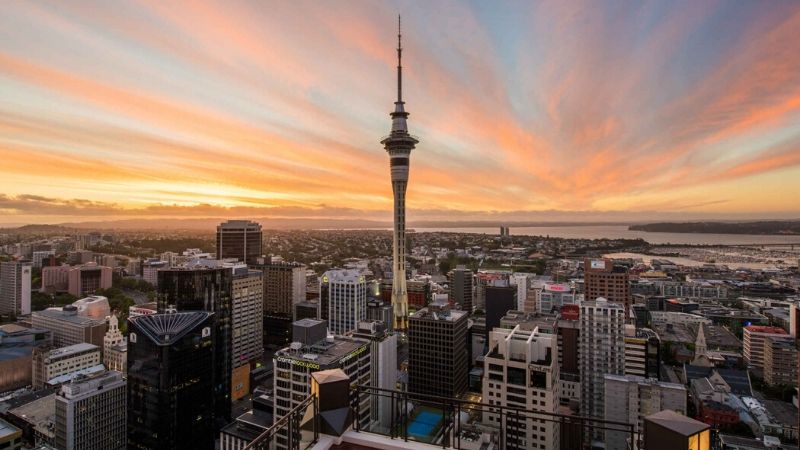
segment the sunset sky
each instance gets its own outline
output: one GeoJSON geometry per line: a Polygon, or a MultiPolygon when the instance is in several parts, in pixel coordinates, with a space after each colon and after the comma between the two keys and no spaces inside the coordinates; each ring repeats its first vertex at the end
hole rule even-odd
{"type": "Polygon", "coordinates": [[[43,223],[137,217],[338,217],[391,218],[388,157],[378,140],[389,131],[395,91],[396,16],[403,13],[405,97],[410,129],[421,141],[412,155],[408,197],[409,220],[500,217],[545,220],[549,218],[800,218],[800,2],[794,1],[585,1],[454,2],[315,1],[48,1],[4,0],[0,14],[0,223],[43,223]]]}

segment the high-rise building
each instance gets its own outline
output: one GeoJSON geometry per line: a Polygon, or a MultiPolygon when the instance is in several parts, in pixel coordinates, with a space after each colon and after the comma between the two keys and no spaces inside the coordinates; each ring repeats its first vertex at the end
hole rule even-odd
{"type": "MultiPolygon", "coordinates": [[[[604,378],[604,384],[601,388],[605,391],[604,416],[605,420],[629,423],[634,425],[634,430],[637,435],[643,432],[643,421],[645,417],[665,410],[670,410],[685,415],[687,411],[687,392],[685,387],[680,384],[663,382],[656,380],[630,375],[612,375],[606,374],[604,378]]],[[[637,445],[629,445],[628,441],[630,436],[626,431],[605,431],[605,448],[609,450],[624,450],[641,447],[637,445]]]]}
{"type": "Polygon", "coordinates": [[[68,292],[77,297],[82,297],[91,295],[100,289],[107,289],[112,287],[112,279],[113,269],[106,266],[100,266],[93,262],[89,262],[82,265],[70,268],[68,275],[68,292]]]}
{"type": "Polygon", "coordinates": [[[652,330],[644,328],[637,329],[634,325],[625,325],[625,375],[631,375],[640,376],[646,378],[653,378],[657,380],[660,378],[660,340],[657,334],[652,330]]]}
{"type": "Polygon", "coordinates": [[[622,266],[614,265],[613,260],[607,259],[591,259],[587,258],[584,262],[584,278],[585,300],[592,301],[600,297],[605,298],[608,302],[620,304],[624,308],[626,321],[631,312],[632,297],[630,287],[628,269],[622,266]]]}
{"type": "Polygon", "coordinates": [[[324,273],[322,278],[327,287],[325,291],[327,295],[328,313],[328,327],[331,333],[338,335],[344,335],[356,330],[359,322],[366,320],[367,287],[365,277],[357,270],[331,270],[324,273]]]}
{"type": "Polygon", "coordinates": [[[492,284],[485,286],[485,301],[486,323],[487,343],[488,341],[488,335],[495,327],[499,327],[501,320],[508,312],[515,309],[517,305],[517,291],[515,287],[509,285],[508,280],[497,280],[492,284]]]}
{"type": "Polygon", "coordinates": [[[29,262],[11,261],[0,263],[0,314],[21,315],[31,314],[31,278],[32,268],[29,262]]]}
{"type": "Polygon", "coordinates": [[[458,397],[466,390],[468,373],[467,330],[468,314],[464,311],[450,309],[448,304],[433,304],[416,312],[409,318],[408,339],[409,349],[408,392],[447,397],[458,397]]]}
{"type": "Polygon", "coordinates": [[[397,76],[397,99],[395,103],[395,109],[390,115],[392,119],[392,125],[390,134],[384,137],[381,141],[390,157],[390,168],[394,202],[393,255],[392,275],[393,279],[392,303],[394,310],[394,329],[403,331],[407,329],[408,313],[408,301],[406,287],[406,218],[405,197],[409,174],[410,154],[419,140],[408,132],[407,120],[409,113],[405,111],[402,96],[402,66],[401,61],[402,51],[400,31],[398,27],[398,44],[397,53],[398,57],[397,76]]]}
{"type": "Polygon", "coordinates": [[[764,381],[769,384],[779,384],[792,385],[796,384],[798,375],[797,360],[797,350],[793,341],[788,339],[768,337],[764,342],[764,381]]]}
{"type": "Polygon", "coordinates": [[[216,241],[217,255],[217,259],[221,259],[234,258],[247,264],[257,264],[258,260],[262,255],[262,228],[260,224],[246,220],[230,220],[217,225],[216,241]]]}
{"type": "Polygon", "coordinates": [[[107,325],[104,319],[93,318],[79,315],[77,306],[68,305],[61,308],[50,308],[40,311],[34,311],[31,315],[31,323],[34,328],[48,330],[52,333],[53,347],[62,347],[82,343],[90,343],[99,347],[103,347],[103,339],[107,329],[107,325]]]}
{"type": "Polygon", "coordinates": [[[232,368],[236,368],[260,361],[263,355],[263,283],[261,271],[252,270],[242,263],[232,267],[233,278],[232,283],[232,296],[233,300],[232,323],[233,330],[232,345],[232,368]]]}
{"type": "Polygon", "coordinates": [[[214,313],[212,320],[214,324],[214,390],[216,397],[214,404],[215,410],[214,414],[216,431],[230,421],[231,401],[231,383],[233,340],[232,317],[232,268],[219,266],[215,260],[198,260],[183,267],[159,270],[158,295],[158,312],[164,312],[171,308],[180,311],[205,311],[214,313]]]}
{"type": "Polygon", "coordinates": [[[41,273],[42,283],[41,292],[51,293],[62,292],[67,292],[69,288],[69,275],[71,268],[69,265],[62,265],[60,266],[53,266],[43,267],[41,273]]]}
{"type": "Polygon", "coordinates": [[[55,438],[56,448],[67,450],[122,450],[126,448],[127,435],[126,424],[126,383],[119,371],[108,371],[87,377],[80,377],[62,386],[55,398],[55,438]]]}
{"type": "MultiPolygon", "coordinates": [[[[398,335],[388,332],[386,324],[380,321],[367,321],[358,323],[358,328],[352,336],[370,341],[370,351],[371,357],[369,386],[390,390],[395,390],[398,376],[397,363],[397,341],[398,335]]],[[[388,431],[391,423],[391,398],[386,396],[370,396],[370,402],[371,420],[378,423],[383,429],[388,431]]]]}
{"type": "Polygon", "coordinates": [[[128,448],[144,450],[171,449],[214,449],[214,421],[216,392],[213,313],[202,311],[146,315],[127,319],[129,333],[127,409],[128,448]]]}
{"type": "MultiPolygon", "coordinates": [[[[540,332],[538,328],[526,331],[521,324],[511,329],[495,329],[490,332],[489,351],[485,357],[482,391],[484,399],[489,399],[490,404],[539,412],[556,413],[559,405],[559,367],[557,353],[557,335],[540,332]]],[[[529,450],[544,448],[557,450],[559,446],[559,428],[557,422],[548,420],[542,423],[531,415],[527,415],[521,420],[510,420],[495,412],[484,410],[483,415],[484,423],[506,429],[506,447],[510,449],[529,450]]]]}
{"type": "MultiPolygon", "coordinates": [[[[274,374],[274,394],[275,398],[274,417],[282,417],[301,402],[310,394],[311,374],[318,371],[332,369],[342,369],[350,379],[351,386],[371,384],[371,364],[370,341],[351,337],[333,336],[326,336],[326,325],[324,321],[304,319],[293,324],[293,341],[291,345],[276,352],[273,360],[274,374]]],[[[360,417],[356,419],[365,427],[370,421],[370,400],[368,394],[360,399],[360,417]]],[[[283,428],[278,433],[276,440],[277,448],[282,449],[287,448],[288,440],[287,430],[283,428]]]]}
{"type": "Polygon", "coordinates": [[[792,337],[781,328],[777,327],[751,325],[743,328],[743,355],[745,364],[750,368],[759,371],[763,371],[764,367],[764,363],[765,343],[767,338],[771,338],[775,341],[780,340],[784,340],[789,342],[793,341],[792,337]]]}
{"type": "Polygon", "coordinates": [[[127,341],[120,331],[118,324],[118,319],[116,315],[110,315],[108,321],[108,330],[104,336],[103,347],[103,362],[107,369],[117,371],[125,374],[127,370],[127,341]]]}
{"type": "Polygon", "coordinates": [[[473,309],[474,287],[474,275],[472,271],[463,266],[459,266],[455,269],[451,270],[448,274],[449,288],[448,301],[451,306],[460,305],[460,309],[471,315],[473,309]]]}
{"type": "Polygon", "coordinates": [[[154,258],[143,261],[141,264],[141,271],[142,279],[147,282],[151,284],[152,286],[157,287],[158,281],[158,271],[162,269],[170,267],[169,263],[165,261],[161,260],[157,258],[154,258]]]}
{"type": "Polygon", "coordinates": [[[83,343],[58,348],[49,348],[42,347],[34,349],[32,357],[32,384],[35,389],[41,389],[50,381],[62,376],[100,365],[101,361],[101,348],[95,345],[83,343]]]}
{"type": "Polygon", "coordinates": [[[562,308],[557,322],[559,373],[560,384],[559,389],[561,404],[569,407],[574,410],[579,411],[581,395],[580,352],[580,338],[579,305],[567,305],[562,308]]]}
{"type": "MultiPolygon", "coordinates": [[[[263,344],[283,347],[288,344],[291,338],[291,325],[293,318],[294,305],[306,301],[306,266],[298,263],[279,261],[274,261],[269,258],[262,263],[250,266],[262,272],[263,286],[263,344]]],[[[327,309],[321,313],[327,318],[327,309]]]]}
{"type": "Polygon", "coordinates": [[[41,251],[34,251],[32,254],[32,266],[35,268],[41,268],[47,265],[51,256],[55,256],[55,250],[43,250],[41,251]]]}
{"type": "Polygon", "coordinates": [[[604,417],[604,378],[605,374],[616,375],[624,375],[624,310],[622,305],[610,302],[603,298],[599,298],[593,301],[584,301],[580,306],[579,318],[580,324],[580,344],[579,349],[581,384],[581,414],[585,416],[600,418],[604,417]]]}

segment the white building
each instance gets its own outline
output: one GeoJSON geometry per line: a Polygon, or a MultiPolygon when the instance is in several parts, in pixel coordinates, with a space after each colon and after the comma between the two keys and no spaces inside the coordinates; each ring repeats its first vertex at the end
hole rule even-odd
{"type": "Polygon", "coordinates": [[[360,272],[351,270],[332,270],[323,273],[323,283],[327,283],[328,307],[328,325],[330,332],[336,335],[344,335],[356,330],[359,322],[366,320],[367,287],[365,278],[360,272]]]}
{"type": "Polygon", "coordinates": [[[581,414],[585,416],[598,417],[604,417],[604,393],[603,389],[604,375],[608,374],[617,375],[624,375],[624,309],[622,305],[609,302],[601,297],[594,301],[583,301],[580,306],[580,341],[579,350],[581,381],[581,414]]]}
{"type": "MultiPolygon", "coordinates": [[[[684,386],[680,384],[663,382],[632,375],[604,375],[605,400],[604,405],[604,416],[605,420],[634,424],[635,433],[643,433],[643,418],[663,410],[672,410],[685,415],[687,408],[687,392],[684,386]]],[[[626,432],[612,431],[606,431],[605,436],[606,450],[626,450],[630,448],[628,444],[629,436],[626,432]]]]}
{"type": "Polygon", "coordinates": [[[525,304],[527,297],[528,291],[530,287],[530,278],[531,274],[525,273],[515,273],[510,277],[511,284],[517,287],[517,305],[516,309],[520,311],[524,311],[525,304]]]}
{"type": "Polygon", "coordinates": [[[75,372],[101,364],[101,349],[94,345],[86,343],[81,343],[65,347],[48,350],[34,349],[32,371],[33,386],[38,389],[44,387],[47,382],[57,377],[75,372]]]}
{"type": "MultiPolygon", "coordinates": [[[[482,389],[483,401],[493,405],[519,408],[533,412],[537,411],[551,413],[555,413],[559,405],[559,372],[557,335],[539,332],[538,327],[533,330],[523,330],[520,324],[511,330],[496,328],[490,332],[489,351],[485,357],[482,389]]],[[[503,416],[491,411],[484,411],[482,421],[487,424],[507,428],[506,437],[509,447],[524,449],[558,449],[560,440],[558,424],[554,421],[542,421],[533,414],[524,415],[524,427],[508,421],[508,416],[503,416]]]]}
{"type": "Polygon", "coordinates": [[[8,261],[0,263],[0,314],[26,315],[31,313],[31,278],[32,268],[29,262],[8,261]]]}
{"type": "MultiPolygon", "coordinates": [[[[368,322],[359,322],[358,330],[354,333],[354,337],[370,340],[371,365],[370,386],[382,389],[395,390],[398,376],[397,359],[398,335],[387,331],[387,324],[380,321],[372,321],[368,322]]],[[[371,419],[384,431],[389,431],[391,423],[391,397],[374,395],[370,399],[371,419]]]]}
{"type": "Polygon", "coordinates": [[[55,398],[55,439],[56,448],[67,450],[116,450],[125,449],[127,444],[126,401],[126,383],[120,372],[108,371],[89,377],[78,378],[62,386],[55,398]]]}
{"type": "Polygon", "coordinates": [[[745,363],[752,369],[764,370],[764,356],[766,339],[769,338],[775,341],[780,340],[785,340],[789,342],[794,342],[794,338],[783,329],[776,327],[751,325],[743,328],[743,355],[745,363]]]}
{"type": "Polygon", "coordinates": [[[103,362],[107,369],[125,373],[127,368],[127,341],[120,331],[118,325],[118,319],[116,315],[110,315],[108,321],[108,330],[104,337],[103,362]]]}
{"type": "Polygon", "coordinates": [[[32,254],[32,266],[36,268],[41,268],[44,260],[49,258],[50,256],[54,256],[55,252],[52,250],[48,250],[44,251],[34,251],[32,254]]]}
{"type": "Polygon", "coordinates": [[[575,304],[579,296],[582,300],[582,295],[575,294],[573,287],[569,284],[565,283],[545,283],[542,289],[536,291],[537,299],[536,298],[537,312],[544,314],[550,314],[560,309],[561,306],[575,304]]]}
{"type": "Polygon", "coordinates": [[[263,287],[262,272],[250,269],[243,263],[238,263],[233,266],[232,294],[233,308],[232,314],[233,346],[232,356],[234,368],[248,364],[252,361],[260,360],[263,355],[263,287]]]}

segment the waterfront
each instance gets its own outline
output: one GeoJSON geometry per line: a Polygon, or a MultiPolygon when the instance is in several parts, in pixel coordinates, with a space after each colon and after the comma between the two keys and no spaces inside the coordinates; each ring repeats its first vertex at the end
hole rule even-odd
{"type": "MultiPolygon", "coordinates": [[[[510,235],[546,236],[569,239],[643,239],[649,243],[654,244],[699,245],[760,245],[793,244],[800,246],[800,236],[762,235],[709,234],[703,233],[670,233],[635,231],[629,230],[627,225],[571,225],[561,226],[510,227],[510,235]]],[[[447,232],[466,233],[499,234],[499,227],[426,228],[414,227],[415,232],[447,232]]]]}

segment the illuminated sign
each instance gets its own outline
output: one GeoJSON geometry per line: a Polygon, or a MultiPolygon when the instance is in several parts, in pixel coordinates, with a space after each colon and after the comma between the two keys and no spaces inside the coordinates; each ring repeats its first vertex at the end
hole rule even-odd
{"type": "Polygon", "coordinates": [[[545,289],[546,291],[555,292],[570,292],[571,290],[570,286],[566,284],[547,284],[545,285],[545,289]]]}
{"type": "Polygon", "coordinates": [[[311,369],[319,370],[320,368],[319,364],[310,362],[292,359],[280,357],[276,361],[288,363],[294,365],[311,369]]]}
{"type": "Polygon", "coordinates": [[[605,261],[603,260],[592,260],[590,263],[590,267],[593,269],[604,269],[605,267],[605,261]]]}
{"type": "Polygon", "coordinates": [[[366,346],[362,346],[349,354],[343,358],[342,359],[343,363],[356,356],[362,353],[366,350],[366,346]]]}

